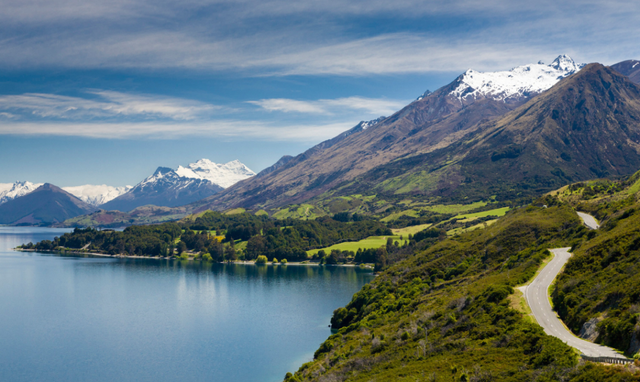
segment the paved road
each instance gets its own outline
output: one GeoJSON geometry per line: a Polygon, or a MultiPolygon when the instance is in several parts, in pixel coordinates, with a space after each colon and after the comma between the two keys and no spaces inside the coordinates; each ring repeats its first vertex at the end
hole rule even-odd
{"type": "Polygon", "coordinates": [[[524,291],[525,297],[538,324],[542,326],[547,334],[554,336],[588,356],[603,356],[610,357],[625,358],[614,350],[579,338],[568,330],[552,309],[548,296],[548,288],[570,257],[569,248],[549,249],[554,254],[554,258],[547,264],[533,281],[524,291]]]}
{"type": "Polygon", "coordinates": [[[595,218],[592,216],[582,212],[577,212],[578,216],[582,219],[584,224],[591,229],[597,229],[600,227],[595,218]]]}

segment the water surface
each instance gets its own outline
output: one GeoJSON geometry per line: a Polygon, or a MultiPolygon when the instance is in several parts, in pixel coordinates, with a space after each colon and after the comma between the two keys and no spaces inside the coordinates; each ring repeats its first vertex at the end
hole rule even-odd
{"type": "Polygon", "coordinates": [[[30,241],[35,242],[61,235],[66,230],[0,227],[0,376],[6,381],[204,381],[281,381],[287,371],[295,371],[302,363],[310,360],[315,350],[330,335],[329,322],[332,311],[348,302],[353,294],[373,278],[369,272],[347,267],[229,265],[180,261],[83,257],[65,257],[57,255],[13,252],[10,248],[30,241]]]}

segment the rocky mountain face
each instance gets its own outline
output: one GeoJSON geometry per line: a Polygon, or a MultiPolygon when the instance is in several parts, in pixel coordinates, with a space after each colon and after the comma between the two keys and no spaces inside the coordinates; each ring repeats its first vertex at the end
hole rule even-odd
{"type": "Polygon", "coordinates": [[[96,209],[69,193],[51,184],[46,183],[32,192],[25,195],[6,202],[0,205],[0,224],[27,225],[46,225],[61,222],[70,218],[89,213],[96,209]]]}
{"type": "Polygon", "coordinates": [[[612,65],[611,68],[624,75],[628,77],[631,81],[635,83],[640,84],[640,61],[636,60],[628,60],[612,65]]]}
{"type": "Polygon", "coordinates": [[[330,140],[323,142],[290,160],[275,171],[242,182],[201,202],[201,208],[223,209],[235,207],[268,208],[303,202],[360,177],[376,168],[401,160],[428,154],[443,149],[457,142],[464,136],[473,132],[485,123],[492,121],[519,107],[536,95],[546,90],[568,76],[580,70],[583,64],[577,64],[567,56],[560,56],[551,65],[537,64],[515,68],[510,71],[490,73],[467,71],[451,83],[432,93],[427,91],[421,97],[390,117],[379,120],[374,124],[361,123],[350,130],[330,140]]]}
{"type": "Polygon", "coordinates": [[[216,164],[206,159],[202,159],[185,167],[179,166],[176,170],[164,167],[160,167],[150,176],[122,195],[100,206],[101,209],[127,212],[144,205],[150,205],[172,207],[188,204],[210,196],[239,181],[256,174],[239,161],[234,161],[224,164],[216,164]]]}
{"type": "Polygon", "coordinates": [[[435,151],[389,163],[372,170],[345,186],[343,192],[369,191],[376,192],[404,191],[444,197],[455,197],[460,200],[478,200],[494,195],[503,198],[544,192],[572,182],[601,177],[630,174],[640,169],[640,87],[610,68],[597,64],[591,64],[527,103],[495,120],[481,123],[453,144],[435,151]]]}

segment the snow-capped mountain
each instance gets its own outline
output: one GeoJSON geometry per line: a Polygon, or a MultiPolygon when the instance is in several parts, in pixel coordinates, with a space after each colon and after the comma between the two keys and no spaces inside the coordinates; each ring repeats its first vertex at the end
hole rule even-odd
{"type": "Polygon", "coordinates": [[[217,164],[207,159],[202,159],[190,164],[186,167],[179,166],[175,172],[182,177],[196,179],[205,179],[223,188],[227,188],[240,181],[257,174],[251,170],[244,164],[237,160],[231,161],[224,164],[217,164]]]}
{"type": "Polygon", "coordinates": [[[470,69],[457,78],[457,86],[449,93],[462,102],[488,97],[497,100],[506,102],[513,101],[520,101],[542,92],[550,88],[562,79],[580,70],[586,64],[578,64],[570,57],[566,55],[559,55],[549,66],[542,63],[519,66],[508,71],[488,72],[480,72],[470,69]]]}
{"type": "Polygon", "coordinates": [[[4,203],[8,201],[25,195],[35,190],[43,184],[41,183],[33,183],[26,181],[18,181],[14,183],[0,183],[0,204],[4,203]]]}
{"type": "Polygon", "coordinates": [[[77,197],[87,203],[94,206],[98,206],[108,202],[125,193],[132,189],[132,186],[116,187],[105,185],[81,185],[83,186],[63,187],[64,190],[77,197]]]}
{"type": "Polygon", "coordinates": [[[117,210],[126,212],[144,205],[151,205],[173,207],[188,204],[212,195],[237,182],[255,175],[253,171],[237,160],[224,164],[217,164],[206,159],[202,159],[185,167],[179,166],[176,170],[165,167],[160,167],[151,175],[122,195],[102,205],[101,208],[108,210],[117,210]]]}

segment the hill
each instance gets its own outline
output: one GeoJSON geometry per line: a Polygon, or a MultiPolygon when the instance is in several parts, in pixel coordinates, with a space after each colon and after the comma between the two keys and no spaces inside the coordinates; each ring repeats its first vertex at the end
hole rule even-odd
{"type": "Polygon", "coordinates": [[[49,183],[46,183],[33,191],[25,195],[6,202],[0,205],[0,224],[27,225],[43,225],[61,222],[70,218],[92,212],[94,208],[71,194],[49,183]]]}
{"type": "MultiPolygon", "coordinates": [[[[278,169],[242,182],[200,203],[200,210],[211,208],[221,210],[237,207],[260,209],[300,203],[316,197],[374,169],[400,159],[426,154],[446,147],[458,141],[465,135],[476,130],[481,123],[495,119],[514,109],[560,80],[579,70],[581,66],[566,56],[561,56],[551,65],[536,64],[517,68],[507,72],[485,73],[468,71],[449,84],[415,101],[390,117],[367,124],[360,124],[352,129],[330,140],[323,142],[289,161],[278,169]]],[[[400,186],[391,192],[399,191],[400,186]]]]}
{"type": "Polygon", "coordinates": [[[600,177],[627,175],[640,168],[640,88],[626,77],[600,64],[590,64],[579,72],[562,81],[549,90],[497,120],[481,124],[461,139],[447,147],[433,152],[395,161],[376,168],[358,177],[352,182],[342,186],[338,193],[346,195],[363,192],[384,193],[418,193],[429,196],[471,201],[489,198],[494,195],[499,199],[510,199],[523,195],[534,196],[572,182],[600,177]]]}

